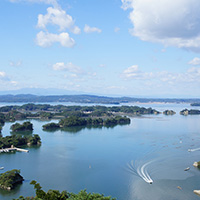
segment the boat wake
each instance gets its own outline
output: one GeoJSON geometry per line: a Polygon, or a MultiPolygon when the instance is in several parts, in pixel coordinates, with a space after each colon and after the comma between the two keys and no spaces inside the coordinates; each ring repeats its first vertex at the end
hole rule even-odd
{"type": "Polygon", "coordinates": [[[200,150],[200,148],[195,148],[197,149],[188,149],[189,152],[192,152],[200,150]]]}
{"type": "Polygon", "coordinates": [[[153,181],[150,176],[148,172],[147,171],[147,167],[152,161],[146,163],[141,166],[137,167],[136,166],[132,160],[131,162],[127,164],[127,170],[132,173],[132,174],[137,176],[141,178],[146,182],[150,184],[154,183],[153,182],[153,181]]]}

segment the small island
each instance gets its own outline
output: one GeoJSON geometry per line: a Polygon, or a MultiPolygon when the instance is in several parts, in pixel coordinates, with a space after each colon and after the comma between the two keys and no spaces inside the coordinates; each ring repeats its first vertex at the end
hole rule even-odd
{"type": "Polygon", "coordinates": [[[2,189],[9,190],[13,189],[16,184],[21,183],[23,183],[21,182],[25,179],[20,175],[20,170],[14,169],[10,171],[6,171],[5,173],[1,173],[0,176],[0,188],[2,189]]]}
{"type": "Polygon", "coordinates": [[[179,114],[187,116],[188,115],[200,115],[200,110],[196,110],[192,109],[191,110],[185,109],[179,112],[181,113],[179,114]]]}
{"type": "Polygon", "coordinates": [[[14,132],[21,131],[32,131],[33,129],[33,124],[28,121],[26,122],[22,123],[24,124],[16,123],[11,126],[11,130],[14,132]]]}
{"type": "Polygon", "coordinates": [[[167,110],[163,111],[163,114],[166,115],[172,115],[176,114],[176,112],[172,110],[167,110]]]}

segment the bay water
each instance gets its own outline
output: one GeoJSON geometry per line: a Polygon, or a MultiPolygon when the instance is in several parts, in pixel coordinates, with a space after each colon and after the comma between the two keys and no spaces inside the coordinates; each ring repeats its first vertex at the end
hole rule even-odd
{"type": "MultiPolygon", "coordinates": [[[[34,129],[33,134],[39,134],[42,141],[42,145],[38,147],[29,147],[29,153],[20,152],[5,154],[0,154],[0,167],[4,166],[3,172],[13,169],[20,169],[25,181],[10,192],[2,190],[0,190],[0,200],[9,200],[17,198],[21,195],[26,196],[35,196],[33,186],[29,184],[31,180],[35,180],[41,184],[42,188],[46,191],[49,189],[64,190],[71,192],[78,193],[81,189],[85,189],[89,192],[95,192],[114,197],[120,200],[195,200],[200,198],[192,192],[195,189],[200,190],[200,170],[191,165],[196,161],[200,161],[200,133],[200,115],[183,116],[179,114],[179,111],[185,108],[191,109],[190,105],[186,104],[137,104],[140,106],[151,107],[161,111],[168,109],[174,110],[178,113],[172,116],[158,115],[146,115],[138,117],[131,117],[131,125],[117,126],[110,128],[89,128],[79,127],[73,128],[63,131],[59,130],[51,132],[43,131],[42,126],[50,121],[30,120],[34,129]],[[145,176],[153,181],[150,185],[145,176]],[[191,153],[187,149],[195,149],[191,153]],[[190,170],[184,171],[189,166],[190,170]]],[[[14,122],[7,122],[3,128],[2,133],[3,136],[10,135],[10,127],[14,122]]],[[[200,109],[198,106],[194,109],[200,109]]],[[[52,120],[54,123],[58,120],[52,120]]],[[[24,121],[17,121],[21,123],[24,121]]]]}

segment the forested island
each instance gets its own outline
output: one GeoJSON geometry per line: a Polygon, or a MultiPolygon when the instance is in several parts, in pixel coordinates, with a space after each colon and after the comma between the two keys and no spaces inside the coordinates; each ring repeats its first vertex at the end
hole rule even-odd
{"type": "Polygon", "coordinates": [[[109,197],[111,196],[106,197],[102,194],[94,193],[87,193],[86,190],[82,190],[77,194],[68,192],[65,190],[61,192],[58,190],[53,190],[51,189],[46,192],[42,190],[42,188],[39,183],[38,183],[35,181],[31,181],[30,185],[31,184],[34,185],[35,193],[36,191],[36,196],[34,197],[25,197],[21,196],[17,199],[13,199],[16,200],[116,200],[115,198],[109,197]]]}
{"type": "Polygon", "coordinates": [[[9,190],[13,189],[16,184],[19,183],[23,183],[21,182],[25,179],[20,175],[20,170],[14,169],[10,171],[6,171],[5,173],[1,173],[0,176],[0,188],[2,189],[9,190]]]}
{"type": "Polygon", "coordinates": [[[27,145],[30,146],[30,145],[34,145],[41,144],[41,139],[39,135],[38,134],[30,135],[26,136],[28,135],[18,135],[14,134],[14,135],[2,137],[0,137],[0,149],[12,147],[10,146],[12,145],[16,147],[27,145]]]}
{"type": "Polygon", "coordinates": [[[14,132],[23,131],[32,131],[33,129],[33,124],[28,121],[24,122],[23,124],[17,123],[16,123],[11,126],[11,130],[14,132]]]}
{"type": "MultiPolygon", "coordinates": [[[[134,115],[155,114],[159,114],[160,112],[154,109],[135,106],[114,106],[110,107],[104,106],[73,106],[55,105],[55,106],[48,104],[36,104],[28,103],[30,104],[25,104],[21,106],[4,106],[0,107],[0,127],[4,126],[4,123],[8,121],[12,121],[30,119],[36,119],[34,118],[45,120],[66,118],[71,116],[75,116],[85,118],[99,118],[97,117],[105,118],[109,118],[117,116],[126,115],[134,115]]],[[[15,124],[12,128],[17,131],[22,130],[31,129],[31,125],[27,122],[21,126],[19,124],[15,124]]]]}
{"type": "Polygon", "coordinates": [[[176,112],[172,110],[167,110],[163,111],[163,114],[166,115],[172,115],[176,114],[176,112]]]}
{"type": "Polygon", "coordinates": [[[70,116],[70,117],[63,119],[60,120],[59,123],[50,123],[43,125],[43,129],[46,130],[50,130],[60,128],[64,128],[78,126],[102,126],[109,127],[117,125],[130,124],[130,118],[127,118],[125,115],[124,117],[120,116],[105,118],[106,119],[100,118],[85,118],[74,116],[70,116]]]}
{"type": "Polygon", "coordinates": [[[189,115],[200,115],[200,110],[196,110],[192,109],[191,110],[185,109],[181,111],[180,112],[181,115],[186,115],[184,116],[189,115]]]}

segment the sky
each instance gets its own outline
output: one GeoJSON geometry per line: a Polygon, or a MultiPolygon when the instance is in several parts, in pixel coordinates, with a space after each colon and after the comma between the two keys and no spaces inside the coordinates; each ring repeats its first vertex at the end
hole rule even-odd
{"type": "Polygon", "coordinates": [[[56,0],[0,0],[0,81],[0,91],[10,91],[24,88],[37,89],[41,88],[71,91],[72,92],[113,96],[152,97],[165,97],[174,98],[178,97],[193,98],[200,98],[200,0],[164,0],[160,1],[156,0],[56,0]]]}

